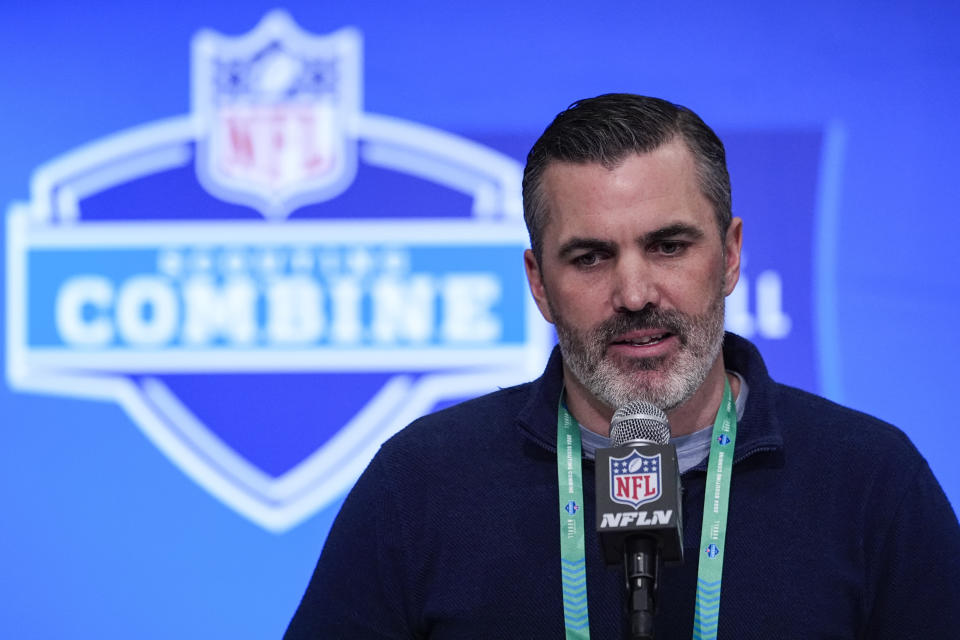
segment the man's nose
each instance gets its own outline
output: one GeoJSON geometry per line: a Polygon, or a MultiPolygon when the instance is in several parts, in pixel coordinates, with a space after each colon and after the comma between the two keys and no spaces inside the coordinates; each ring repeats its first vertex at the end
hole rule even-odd
{"type": "Polygon", "coordinates": [[[615,271],[612,295],[612,303],[615,311],[622,312],[631,312],[638,311],[649,305],[658,306],[660,302],[659,286],[656,281],[654,271],[641,256],[631,255],[623,255],[618,260],[615,271]]]}

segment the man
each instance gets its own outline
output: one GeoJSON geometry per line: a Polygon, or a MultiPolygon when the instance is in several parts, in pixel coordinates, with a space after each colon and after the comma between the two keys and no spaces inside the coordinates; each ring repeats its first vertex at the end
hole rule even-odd
{"type": "Polygon", "coordinates": [[[384,445],[343,505],[303,600],[286,634],[290,638],[559,638],[565,636],[560,563],[557,462],[559,402],[579,422],[585,460],[583,466],[586,581],[591,638],[625,637],[624,568],[605,565],[593,526],[594,451],[608,444],[609,421],[616,407],[639,397],[666,410],[682,471],[685,564],[660,571],[657,638],[692,638],[710,433],[728,385],[736,403],[737,431],[725,544],[718,632],[719,638],[953,638],[960,625],[960,525],[926,463],[901,432],[890,425],[771,380],[754,346],[723,330],[724,299],[738,283],[743,221],[732,217],[724,148],[714,132],[689,110],[658,99],[618,94],[580,101],[559,115],[530,151],[524,177],[524,209],[532,246],[523,259],[533,295],[543,316],[556,327],[559,343],[542,378],[419,419],[384,445]]]}

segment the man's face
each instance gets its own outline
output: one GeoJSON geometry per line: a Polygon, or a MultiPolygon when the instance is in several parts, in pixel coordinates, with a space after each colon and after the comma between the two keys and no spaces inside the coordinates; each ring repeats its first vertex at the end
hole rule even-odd
{"type": "Polygon", "coordinates": [[[543,192],[550,215],[544,232],[541,264],[537,264],[531,252],[526,253],[525,262],[532,291],[543,316],[555,325],[567,371],[593,397],[612,409],[634,399],[645,399],[668,411],[680,406],[695,393],[717,361],[723,338],[724,297],[731,292],[739,277],[740,219],[735,219],[722,242],[712,207],[699,189],[693,157],[679,138],[648,154],[632,154],[611,171],[598,164],[551,163],[543,175],[543,192]]]}

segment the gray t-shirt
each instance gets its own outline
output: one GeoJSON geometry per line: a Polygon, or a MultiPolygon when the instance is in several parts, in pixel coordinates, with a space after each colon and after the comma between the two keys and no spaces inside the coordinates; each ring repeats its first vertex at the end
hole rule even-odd
{"type": "MultiPolygon", "coordinates": [[[[708,456],[710,447],[713,423],[687,435],[671,438],[671,443],[675,445],[677,451],[679,471],[683,473],[696,466],[708,456]]],[[[596,450],[613,446],[610,438],[602,436],[580,425],[583,456],[589,460],[594,460],[596,450]]],[[[743,417],[748,391],[748,386],[744,378],[737,373],[730,371],[740,380],[740,389],[736,399],[736,412],[738,421],[743,417]]]]}

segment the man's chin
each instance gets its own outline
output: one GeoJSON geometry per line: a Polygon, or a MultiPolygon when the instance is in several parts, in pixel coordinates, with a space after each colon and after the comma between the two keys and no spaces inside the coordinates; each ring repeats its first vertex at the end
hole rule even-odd
{"type": "Polygon", "coordinates": [[[594,393],[614,409],[627,403],[637,400],[645,400],[663,408],[663,403],[675,404],[669,398],[676,394],[671,393],[672,387],[668,373],[656,367],[645,369],[635,368],[627,371],[618,368],[614,370],[609,369],[594,378],[594,393]]]}
{"type": "Polygon", "coordinates": [[[666,375],[668,366],[668,356],[658,356],[644,357],[613,354],[608,354],[605,358],[605,364],[608,370],[616,371],[618,376],[626,377],[635,376],[638,372],[654,374],[660,373],[666,375]]]}

